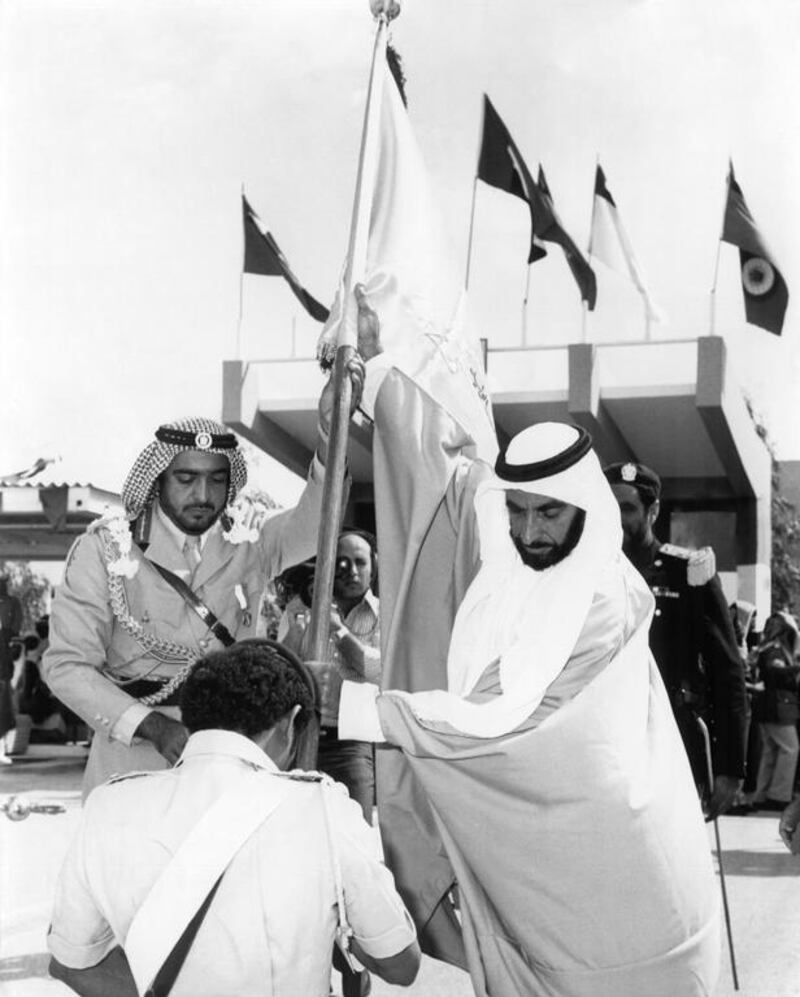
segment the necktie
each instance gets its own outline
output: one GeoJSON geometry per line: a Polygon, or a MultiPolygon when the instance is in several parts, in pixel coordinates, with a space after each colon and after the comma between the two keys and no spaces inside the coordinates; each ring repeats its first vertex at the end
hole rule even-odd
{"type": "Polygon", "coordinates": [[[184,545],[184,554],[188,564],[193,572],[200,563],[201,557],[200,538],[196,536],[187,536],[184,545]]]}

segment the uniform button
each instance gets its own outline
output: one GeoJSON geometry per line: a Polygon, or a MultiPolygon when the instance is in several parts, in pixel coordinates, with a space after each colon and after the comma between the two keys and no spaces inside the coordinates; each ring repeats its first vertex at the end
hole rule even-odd
{"type": "Polygon", "coordinates": [[[654,614],[655,616],[659,616],[663,614],[662,613],[661,609],[656,608],[654,614]]]}
{"type": "Polygon", "coordinates": [[[654,566],[657,567],[661,567],[663,563],[662,560],[659,559],[654,561],[654,566]]]}

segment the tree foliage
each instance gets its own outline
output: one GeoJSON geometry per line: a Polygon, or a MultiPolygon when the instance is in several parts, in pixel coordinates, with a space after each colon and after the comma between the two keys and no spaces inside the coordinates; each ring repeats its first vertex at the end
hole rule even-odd
{"type": "Polygon", "coordinates": [[[784,610],[791,613],[800,620],[800,544],[800,519],[796,505],[780,493],[780,475],[777,462],[773,461],[772,524],[771,574],[772,578],[772,611],[784,610]]]}
{"type": "Polygon", "coordinates": [[[18,597],[22,605],[22,632],[32,630],[36,621],[42,617],[47,611],[47,598],[50,586],[48,579],[35,573],[28,562],[5,561],[0,563],[0,574],[8,579],[9,594],[18,597]]]}
{"type": "Polygon", "coordinates": [[[758,436],[764,441],[771,458],[771,611],[788,611],[800,620],[800,515],[796,505],[783,494],[781,488],[780,465],[775,456],[775,451],[766,428],[754,409],[750,400],[745,399],[758,436]]]}

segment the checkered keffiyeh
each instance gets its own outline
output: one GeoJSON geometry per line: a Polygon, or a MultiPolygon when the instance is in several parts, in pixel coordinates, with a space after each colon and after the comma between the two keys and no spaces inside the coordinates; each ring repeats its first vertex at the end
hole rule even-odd
{"type": "MultiPolygon", "coordinates": [[[[245,459],[239,447],[223,448],[207,445],[188,446],[184,444],[168,443],[155,439],[145,447],[136,460],[125,481],[122,491],[122,497],[127,517],[132,520],[137,518],[152,500],[154,496],[158,478],[176,456],[189,450],[222,455],[228,459],[230,467],[227,504],[232,503],[247,481],[247,471],[245,459]]],[[[229,429],[218,422],[202,417],[191,417],[163,425],[158,431],[171,430],[203,436],[231,436],[229,429]]]]}

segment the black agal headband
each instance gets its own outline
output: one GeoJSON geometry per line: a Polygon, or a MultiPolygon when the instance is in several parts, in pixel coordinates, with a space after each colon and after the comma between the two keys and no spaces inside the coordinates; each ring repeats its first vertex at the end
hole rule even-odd
{"type": "Polygon", "coordinates": [[[500,479],[512,483],[530,482],[548,477],[563,472],[575,464],[590,451],[592,444],[592,437],[584,428],[575,426],[578,436],[574,443],[554,456],[527,464],[513,464],[506,461],[507,446],[498,456],[495,466],[495,472],[500,479]]]}
{"type": "Polygon", "coordinates": [[[156,431],[155,436],[158,441],[183,448],[205,450],[229,450],[236,449],[238,444],[236,437],[232,433],[220,434],[215,434],[205,431],[194,432],[176,429],[161,425],[156,431]]]}

